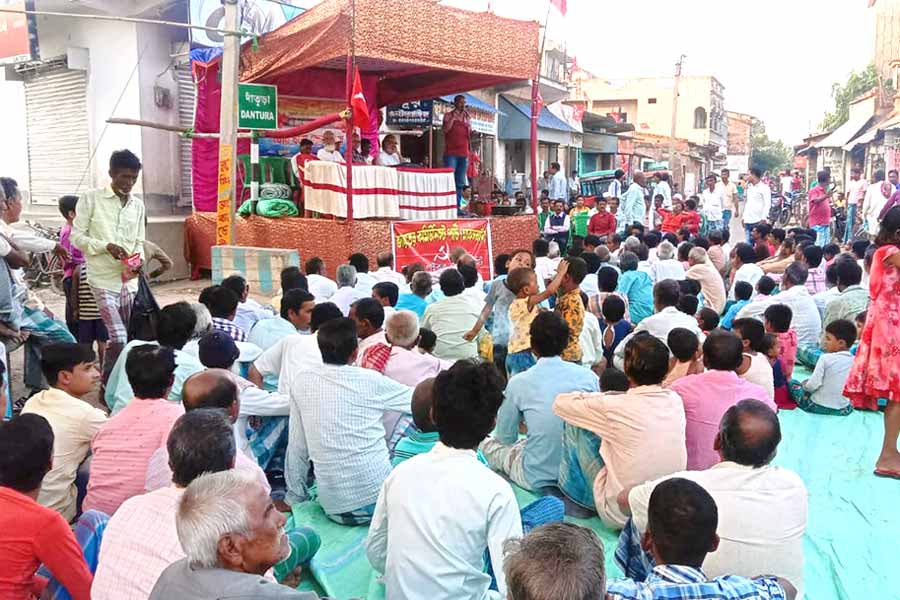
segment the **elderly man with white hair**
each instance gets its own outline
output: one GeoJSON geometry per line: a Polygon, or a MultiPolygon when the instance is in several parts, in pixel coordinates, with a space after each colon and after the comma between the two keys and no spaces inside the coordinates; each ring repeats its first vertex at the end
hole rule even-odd
{"type": "Polygon", "coordinates": [[[291,554],[290,542],[283,528],[287,518],[276,509],[262,485],[252,476],[240,471],[230,470],[216,473],[206,473],[193,480],[183,493],[178,503],[175,521],[178,538],[186,556],[165,569],[153,588],[149,600],[206,600],[210,598],[236,598],[318,600],[315,592],[303,592],[278,584],[263,575],[291,554]]]}
{"type": "Polygon", "coordinates": [[[727,294],[723,280],[718,270],[709,258],[706,250],[701,247],[695,247],[690,252],[688,258],[690,266],[685,277],[699,282],[704,299],[706,305],[714,310],[721,315],[727,299],[727,294]]]}
{"type": "Polygon", "coordinates": [[[435,377],[438,373],[452,366],[452,362],[446,361],[429,354],[420,353],[415,349],[419,338],[419,322],[416,314],[408,309],[395,312],[387,321],[385,332],[386,344],[379,343],[366,349],[360,361],[360,366],[378,371],[390,378],[407,386],[414,387],[427,378],[435,377]]]}
{"type": "Polygon", "coordinates": [[[338,290],[331,296],[330,301],[339,307],[342,313],[345,317],[349,316],[350,308],[353,303],[362,298],[369,297],[371,290],[367,292],[356,289],[358,275],[355,267],[349,264],[342,264],[337,268],[336,275],[338,290]]]}
{"type": "Polygon", "coordinates": [[[650,275],[654,283],[668,279],[672,279],[677,281],[685,278],[685,271],[681,262],[677,260],[675,247],[668,241],[663,241],[656,248],[657,261],[652,263],[650,275]]]}

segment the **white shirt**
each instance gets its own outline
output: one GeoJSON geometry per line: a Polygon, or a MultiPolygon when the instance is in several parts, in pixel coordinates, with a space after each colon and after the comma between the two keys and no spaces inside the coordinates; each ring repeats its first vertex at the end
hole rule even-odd
{"type": "Polygon", "coordinates": [[[429,377],[434,377],[442,371],[451,367],[453,363],[442,360],[430,354],[424,354],[417,351],[407,349],[394,345],[391,349],[391,353],[383,373],[387,377],[402,384],[414,387],[429,377]]]}
{"type": "Polygon", "coordinates": [[[632,337],[639,332],[646,331],[667,345],[667,337],[673,328],[685,328],[696,334],[700,340],[701,346],[705,338],[699,327],[696,318],[686,314],[674,307],[669,306],[643,320],[635,327],[634,331],[623,339],[617,347],[614,356],[614,363],[616,367],[623,370],[625,347],[632,337]]]}
{"type": "Polygon", "coordinates": [[[357,273],[357,282],[354,288],[362,292],[367,296],[371,296],[372,289],[377,282],[379,281],[369,273],[357,273]]]}
{"type": "Polygon", "coordinates": [[[381,149],[378,155],[377,159],[376,164],[380,166],[385,166],[387,167],[396,166],[402,163],[401,157],[399,153],[390,154],[381,149]]]}
{"type": "MultiPolygon", "coordinates": [[[[476,282],[475,286],[467,288],[462,292],[461,296],[471,301],[476,308],[480,311],[483,307],[487,295],[483,290],[483,283],[480,287],[476,282]]],[[[539,289],[544,289],[543,287],[539,285],[539,289]]]]}
{"type": "Polygon", "coordinates": [[[375,502],[380,488],[391,471],[391,467],[382,419],[386,410],[410,413],[412,388],[398,383],[373,370],[350,366],[323,364],[312,370],[299,371],[294,376],[289,393],[291,402],[288,441],[285,463],[285,478],[287,485],[287,500],[292,504],[307,499],[307,480],[310,459],[315,465],[319,504],[327,514],[339,514],[356,510],[375,502]]]}
{"type": "Polygon", "coordinates": [[[535,271],[539,278],[546,281],[552,280],[555,276],[558,264],[548,257],[544,256],[535,258],[535,271]]]}
{"type": "Polygon", "coordinates": [[[670,184],[666,181],[660,181],[655,187],[653,196],[659,194],[663,196],[663,207],[669,210],[672,206],[672,194],[670,184]]]}
{"type": "Polygon", "coordinates": [[[264,376],[278,377],[278,390],[283,393],[288,393],[294,373],[302,370],[313,369],[323,364],[321,353],[318,346],[316,333],[309,335],[289,335],[279,341],[260,356],[254,363],[254,367],[264,376]]]}
{"type": "Polygon", "coordinates": [[[824,315],[826,307],[829,301],[840,296],[841,292],[836,285],[834,287],[826,289],[825,291],[814,294],[812,297],[821,316],[824,322],[824,315]]]}
{"type": "Polygon", "coordinates": [[[792,312],[791,328],[796,331],[799,345],[817,345],[822,331],[822,320],[815,302],[804,285],[796,285],[773,296],[769,296],[752,302],[743,307],[737,314],[737,318],[755,318],[761,321],[767,307],[774,304],[783,304],[789,306],[792,312]]]}
{"type": "Polygon", "coordinates": [[[409,600],[506,599],[507,591],[503,568],[503,544],[508,539],[521,537],[523,532],[518,504],[509,483],[479,462],[474,451],[450,448],[438,442],[430,452],[418,455],[399,464],[387,478],[380,492],[366,542],[367,557],[373,567],[384,574],[386,597],[409,600]],[[491,579],[483,570],[484,548],[488,550],[497,580],[497,591],[489,591],[491,579]]]}
{"type": "Polygon", "coordinates": [[[329,301],[335,304],[341,311],[344,317],[349,316],[350,307],[357,300],[371,296],[371,287],[367,293],[357,287],[349,287],[345,286],[340,288],[330,297],[329,301]]]}
{"type": "Polygon", "coordinates": [[[590,367],[597,363],[603,357],[602,342],[602,334],[598,318],[591,311],[585,311],[583,325],[581,333],[579,337],[579,342],[582,352],[581,364],[587,367],[590,367]]]}
{"type": "Polygon", "coordinates": [[[865,194],[862,210],[862,216],[863,220],[866,225],[868,233],[873,236],[877,235],[880,228],[879,214],[889,199],[882,194],[881,187],[883,182],[877,182],[870,185],[865,194]]]}
{"type": "Polygon", "coordinates": [[[780,177],[781,192],[784,193],[790,192],[792,188],[792,177],[788,176],[780,177]]]}
{"type": "Polygon", "coordinates": [[[323,147],[317,152],[316,156],[318,160],[323,161],[339,163],[345,163],[345,159],[339,150],[329,151],[323,147]]]}
{"type": "Polygon", "coordinates": [[[705,187],[701,195],[702,203],[702,214],[710,221],[721,221],[723,217],[724,201],[724,189],[717,188],[712,191],[705,187]]]}
{"type": "Polygon", "coordinates": [[[753,286],[755,293],[756,285],[760,278],[765,275],[762,269],[754,263],[748,263],[743,265],[735,272],[733,284],[729,292],[729,299],[735,299],[734,291],[736,283],[743,280],[753,286]]]}
{"type": "Polygon", "coordinates": [[[811,400],[819,405],[834,409],[842,409],[849,405],[850,401],[843,395],[843,389],[848,375],[854,361],[854,357],[848,350],[832,353],[825,353],[819,359],[811,376],[803,384],[803,389],[811,393],[811,400]]]}
{"type": "Polygon", "coordinates": [[[599,294],[598,279],[597,273],[588,273],[579,286],[582,292],[583,292],[590,298],[599,294]]]}
{"type": "Polygon", "coordinates": [[[256,459],[251,449],[247,435],[248,421],[251,416],[269,417],[274,416],[289,416],[289,399],[286,394],[261,389],[245,378],[235,375],[234,379],[239,391],[239,415],[234,426],[237,450],[255,462],[256,459]]]}
{"type": "Polygon", "coordinates": [[[336,282],[324,276],[317,274],[307,274],[308,291],[314,296],[316,303],[323,303],[330,300],[330,299],[338,289],[336,282]]]}
{"type": "Polygon", "coordinates": [[[685,279],[685,270],[681,262],[675,259],[666,259],[657,261],[652,263],[649,274],[654,283],[668,279],[672,279],[677,281],[685,279]]]}
{"type": "Polygon", "coordinates": [[[382,329],[367,337],[359,340],[356,365],[359,366],[360,361],[365,351],[373,345],[380,344],[389,345],[386,339],[384,330],[382,329]]]}
{"type": "Polygon", "coordinates": [[[395,271],[389,267],[381,267],[374,271],[369,273],[369,276],[373,278],[376,282],[390,282],[396,284],[400,289],[406,282],[405,277],[400,273],[395,271]]]}
{"type": "Polygon", "coordinates": [[[753,355],[745,353],[742,355],[750,359],[750,364],[747,371],[738,376],[749,382],[757,385],[765,389],[770,398],[774,399],[774,376],[772,367],[766,356],[758,352],[753,355]]]}
{"type": "Polygon", "coordinates": [[[755,185],[749,183],[746,189],[746,200],[742,217],[744,225],[757,223],[768,218],[771,204],[771,190],[766,184],[761,181],[755,185]]]}
{"type": "Polygon", "coordinates": [[[860,179],[856,180],[850,180],[847,184],[847,194],[846,196],[848,205],[855,205],[859,204],[864,200],[868,187],[868,182],[864,179],[860,179]]]}
{"type": "Polygon", "coordinates": [[[719,548],[706,556],[702,570],[710,578],[726,575],[737,575],[751,578],[766,573],[777,573],[797,587],[799,598],[803,588],[803,548],[802,539],[807,523],[807,491],[801,478],[793,471],[777,466],[754,468],[731,462],[722,462],[706,470],[680,472],[658,480],[648,482],[633,488],[629,494],[629,501],[635,525],[642,534],[646,530],[650,495],[659,483],[671,477],[685,478],[701,485],[714,498],[718,511],[718,534],[720,538],[719,548]]]}
{"type": "Polygon", "coordinates": [[[567,200],[567,183],[566,178],[562,171],[559,171],[553,175],[550,181],[549,190],[549,198],[552,200],[567,200]]]}

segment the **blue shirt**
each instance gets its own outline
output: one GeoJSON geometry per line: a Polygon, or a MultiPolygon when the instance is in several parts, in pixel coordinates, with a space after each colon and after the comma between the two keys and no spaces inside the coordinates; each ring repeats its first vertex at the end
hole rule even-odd
{"type": "Polygon", "coordinates": [[[653,300],[653,282],[649,275],[642,271],[626,271],[621,274],[618,283],[617,291],[626,295],[629,301],[629,314],[633,325],[637,325],[644,319],[652,315],[654,311],[653,300]]]}
{"type": "Polygon", "coordinates": [[[494,438],[503,444],[512,445],[518,440],[520,419],[524,416],[528,431],[523,458],[523,470],[527,481],[533,490],[552,485],[556,485],[562,453],[562,437],[564,422],[552,412],[552,404],[557,395],[572,392],[599,392],[599,379],[591,370],[556,357],[539,358],[536,365],[526,371],[514,375],[508,382],[503,403],[498,413],[494,438]]]}
{"type": "Polygon", "coordinates": [[[734,576],[724,576],[709,580],[701,570],[693,567],[673,565],[656,566],[644,582],[638,582],[628,579],[609,580],[607,586],[607,599],[612,600],[781,600],[786,598],[785,592],[774,577],[763,577],[756,579],[734,576]]]}
{"type": "Polygon", "coordinates": [[[286,336],[298,333],[298,331],[291,322],[279,316],[265,319],[257,321],[249,332],[248,341],[258,346],[261,350],[266,351],[286,336]]]}
{"type": "Polygon", "coordinates": [[[406,293],[399,296],[398,301],[395,307],[396,310],[409,310],[415,312],[418,316],[420,320],[423,316],[428,304],[426,300],[415,294],[411,293],[406,293]]]}
{"type": "Polygon", "coordinates": [[[743,307],[749,303],[749,300],[738,300],[733,303],[723,316],[720,322],[720,327],[728,330],[732,329],[732,324],[738,313],[743,307]]]}

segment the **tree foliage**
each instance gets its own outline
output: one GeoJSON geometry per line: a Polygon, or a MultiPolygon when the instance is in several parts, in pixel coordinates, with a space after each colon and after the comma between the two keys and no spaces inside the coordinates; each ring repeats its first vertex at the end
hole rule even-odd
{"type": "Polygon", "coordinates": [[[878,75],[874,64],[870,64],[859,72],[853,71],[844,85],[836,82],[832,84],[832,97],[835,103],[835,107],[833,111],[827,113],[819,126],[821,131],[832,131],[847,121],[849,117],[849,106],[853,99],[877,87],[879,82],[878,75]]]}
{"type": "Polygon", "coordinates": [[[774,172],[790,168],[794,152],[780,140],[771,140],[766,132],[765,125],[761,120],[754,118],[751,127],[751,145],[750,166],[766,171],[774,172]]]}

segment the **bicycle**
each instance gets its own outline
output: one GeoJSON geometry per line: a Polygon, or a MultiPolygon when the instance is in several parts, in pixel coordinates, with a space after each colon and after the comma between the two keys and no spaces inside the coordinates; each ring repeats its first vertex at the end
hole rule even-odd
{"type": "MultiPolygon", "coordinates": [[[[56,295],[65,296],[63,284],[64,273],[62,260],[52,252],[34,253],[30,263],[24,270],[24,277],[29,286],[33,288],[40,287],[47,285],[56,295]]],[[[42,225],[38,223],[26,222],[36,234],[47,239],[58,242],[60,229],[42,225]]]]}

